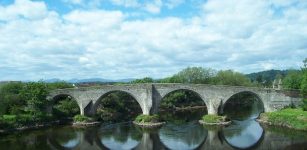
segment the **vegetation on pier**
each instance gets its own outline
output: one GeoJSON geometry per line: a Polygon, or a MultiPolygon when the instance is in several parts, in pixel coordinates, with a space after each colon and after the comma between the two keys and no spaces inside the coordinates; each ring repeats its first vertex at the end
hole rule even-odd
{"type": "Polygon", "coordinates": [[[228,119],[227,120],[226,116],[212,115],[208,114],[210,115],[205,115],[201,118],[200,122],[203,124],[212,125],[219,125],[226,124],[230,123],[228,119]]]}

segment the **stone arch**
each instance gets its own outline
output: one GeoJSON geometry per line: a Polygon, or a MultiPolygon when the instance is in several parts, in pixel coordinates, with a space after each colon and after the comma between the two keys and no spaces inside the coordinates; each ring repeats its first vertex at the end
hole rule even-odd
{"type": "Polygon", "coordinates": [[[256,97],[257,99],[261,104],[263,110],[265,113],[265,107],[264,102],[260,95],[255,92],[248,90],[243,90],[238,92],[232,93],[233,94],[227,96],[223,102],[219,107],[219,111],[218,109],[219,114],[222,114],[224,109],[224,108],[229,100],[235,96],[242,93],[248,93],[256,97]]]}
{"type": "Polygon", "coordinates": [[[79,109],[80,114],[81,113],[83,108],[82,109],[78,101],[75,97],[70,94],[62,93],[58,94],[56,94],[48,98],[51,100],[50,104],[48,108],[48,112],[52,113],[52,109],[55,104],[61,100],[58,100],[62,97],[71,97],[71,100],[75,101],[78,105],[79,109]]]}
{"type": "Polygon", "coordinates": [[[131,96],[138,104],[142,110],[143,114],[144,113],[144,109],[145,109],[140,100],[136,95],[128,91],[122,90],[112,90],[110,91],[109,91],[103,94],[93,103],[92,114],[96,114],[97,108],[99,104],[100,104],[102,99],[112,93],[117,92],[122,92],[127,94],[131,96]]]}
{"type": "Polygon", "coordinates": [[[195,90],[194,89],[186,88],[175,88],[177,89],[173,89],[166,92],[162,94],[161,93],[161,97],[159,101],[158,99],[157,106],[156,105],[157,109],[159,109],[161,102],[164,98],[170,94],[181,90],[185,91],[189,91],[192,92],[192,93],[197,95],[204,103],[207,108],[207,112],[208,114],[208,109],[209,105],[207,104],[209,104],[206,100],[204,96],[195,90]]]}

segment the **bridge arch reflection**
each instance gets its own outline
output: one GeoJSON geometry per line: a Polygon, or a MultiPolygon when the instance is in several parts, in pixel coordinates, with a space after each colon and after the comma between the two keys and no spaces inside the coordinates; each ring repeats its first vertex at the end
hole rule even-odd
{"type": "Polygon", "coordinates": [[[65,132],[60,132],[63,130],[58,131],[54,130],[51,130],[48,135],[47,142],[53,147],[57,149],[64,150],[71,150],[75,149],[81,145],[82,145],[83,133],[82,131],[78,131],[73,129],[74,128],[67,128],[69,127],[65,128],[65,132]]]}
{"type": "Polygon", "coordinates": [[[138,130],[131,124],[127,123],[118,123],[120,124],[116,124],[105,126],[102,129],[101,127],[97,133],[97,135],[98,141],[96,138],[96,142],[100,142],[98,143],[109,149],[124,149],[124,150],[128,149],[132,149],[138,146],[142,138],[142,133],[138,130]]]}
{"type": "Polygon", "coordinates": [[[158,150],[169,149],[210,149],[214,148],[229,149],[247,149],[256,148],[261,145],[265,135],[263,128],[259,124],[259,123],[253,120],[248,120],[246,121],[234,121],[234,124],[223,128],[215,129],[210,128],[193,123],[189,123],[181,125],[166,125],[157,130],[158,129],[150,130],[146,130],[128,123],[124,124],[118,124],[83,130],[71,128],[66,128],[62,130],[51,130],[48,135],[47,143],[51,144],[51,148],[64,150],[81,149],[100,149],[104,150],[109,149],[130,149],[141,150],[146,149],[151,150],[160,149],[158,150]]]}
{"type": "Polygon", "coordinates": [[[229,126],[222,129],[222,136],[224,141],[230,146],[237,149],[249,149],[253,148],[258,147],[264,138],[265,134],[264,130],[259,123],[254,120],[246,120],[244,121],[234,121],[234,123],[229,126]]]}
{"type": "Polygon", "coordinates": [[[187,149],[198,149],[206,140],[208,135],[208,131],[207,129],[202,127],[201,125],[190,122],[190,123],[178,125],[179,124],[167,124],[160,128],[158,135],[159,139],[164,146],[168,149],[184,150],[187,149]]]}

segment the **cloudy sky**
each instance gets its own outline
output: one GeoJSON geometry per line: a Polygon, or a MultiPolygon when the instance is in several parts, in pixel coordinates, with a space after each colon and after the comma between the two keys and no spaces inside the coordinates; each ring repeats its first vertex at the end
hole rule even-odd
{"type": "Polygon", "coordinates": [[[77,78],[90,78],[95,77],[112,79],[149,77],[158,78],[169,76],[188,66],[210,67],[216,69],[232,69],[244,73],[248,73],[271,69],[299,68],[302,64],[302,60],[307,56],[307,0],[301,0],[44,0],[0,0],[0,80],[34,80],[54,78],[66,79],[77,78]]]}

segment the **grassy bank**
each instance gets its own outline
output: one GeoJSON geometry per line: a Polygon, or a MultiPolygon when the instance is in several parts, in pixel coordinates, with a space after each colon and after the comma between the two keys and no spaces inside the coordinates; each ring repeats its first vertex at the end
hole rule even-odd
{"type": "Polygon", "coordinates": [[[307,111],[303,111],[303,110],[298,108],[296,109],[288,108],[279,111],[273,112],[264,113],[260,115],[260,121],[271,125],[276,125],[290,128],[295,129],[307,131],[307,111]]]}

